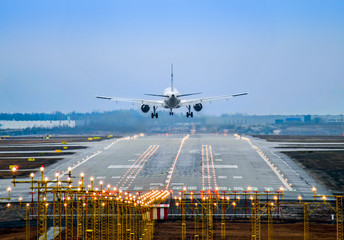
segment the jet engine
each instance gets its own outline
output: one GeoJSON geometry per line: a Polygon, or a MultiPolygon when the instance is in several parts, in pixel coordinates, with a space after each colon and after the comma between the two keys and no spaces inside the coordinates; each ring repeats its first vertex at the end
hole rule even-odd
{"type": "Polygon", "coordinates": [[[198,112],[202,110],[202,104],[200,103],[198,103],[193,106],[194,110],[198,112]]]}
{"type": "Polygon", "coordinates": [[[150,109],[149,105],[143,104],[141,106],[141,111],[145,113],[147,113],[150,109]]]}

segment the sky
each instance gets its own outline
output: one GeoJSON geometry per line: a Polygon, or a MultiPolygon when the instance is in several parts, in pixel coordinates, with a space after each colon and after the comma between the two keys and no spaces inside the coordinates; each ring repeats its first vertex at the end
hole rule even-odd
{"type": "Polygon", "coordinates": [[[170,64],[174,63],[174,85],[181,93],[202,92],[203,97],[249,92],[249,95],[204,105],[203,113],[215,115],[241,113],[262,115],[267,114],[344,114],[344,1],[292,0],[285,1],[239,0],[137,0],[107,1],[71,0],[0,0],[0,112],[72,112],[105,111],[140,107],[96,99],[95,95],[113,96],[135,98],[145,98],[144,93],[161,93],[170,83],[170,64]]]}

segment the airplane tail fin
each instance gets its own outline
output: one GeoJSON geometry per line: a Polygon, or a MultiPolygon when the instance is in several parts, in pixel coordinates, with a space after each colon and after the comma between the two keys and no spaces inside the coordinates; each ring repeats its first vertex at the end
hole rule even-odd
{"type": "Polygon", "coordinates": [[[174,91],[173,80],[173,64],[171,64],[171,91],[173,92],[174,91]]]}

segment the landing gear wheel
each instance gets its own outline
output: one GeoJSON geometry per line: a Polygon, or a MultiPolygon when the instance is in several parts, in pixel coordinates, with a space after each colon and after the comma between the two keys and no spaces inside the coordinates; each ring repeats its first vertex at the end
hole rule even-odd
{"type": "Polygon", "coordinates": [[[158,113],[156,113],[156,111],[157,107],[155,106],[153,106],[153,113],[151,113],[151,118],[155,118],[154,117],[158,118],[158,113]]]}
{"type": "Polygon", "coordinates": [[[191,112],[191,105],[189,105],[185,107],[188,109],[188,110],[186,114],[186,117],[189,117],[189,115],[192,119],[193,117],[193,112],[191,112]]]}

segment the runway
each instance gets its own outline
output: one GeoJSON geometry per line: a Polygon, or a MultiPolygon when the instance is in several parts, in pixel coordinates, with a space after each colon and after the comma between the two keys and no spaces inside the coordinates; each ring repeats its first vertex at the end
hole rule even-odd
{"type": "MultiPolygon", "coordinates": [[[[194,135],[159,135],[129,137],[118,140],[106,140],[99,142],[90,143],[87,149],[77,150],[76,154],[48,167],[46,173],[50,179],[54,179],[54,172],[59,171],[65,179],[67,167],[72,167],[72,176],[78,181],[81,172],[85,174],[85,184],[89,183],[92,176],[96,187],[102,181],[104,186],[110,184],[111,188],[124,191],[146,191],[154,189],[167,189],[176,192],[186,189],[188,191],[214,190],[225,191],[269,191],[273,192],[278,191],[282,188],[285,194],[285,199],[295,199],[300,195],[305,199],[311,199],[313,194],[311,190],[313,186],[317,187],[319,194],[331,194],[320,185],[301,168],[285,155],[278,152],[271,143],[248,136],[244,137],[236,135],[213,135],[198,134],[194,135]]],[[[25,196],[29,189],[27,184],[22,184],[14,189],[13,196],[25,196]]],[[[10,185],[10,180],[0,180],[1,190],[1,196],[7,195],[3,192],[4,186],[10,185]]]]}

